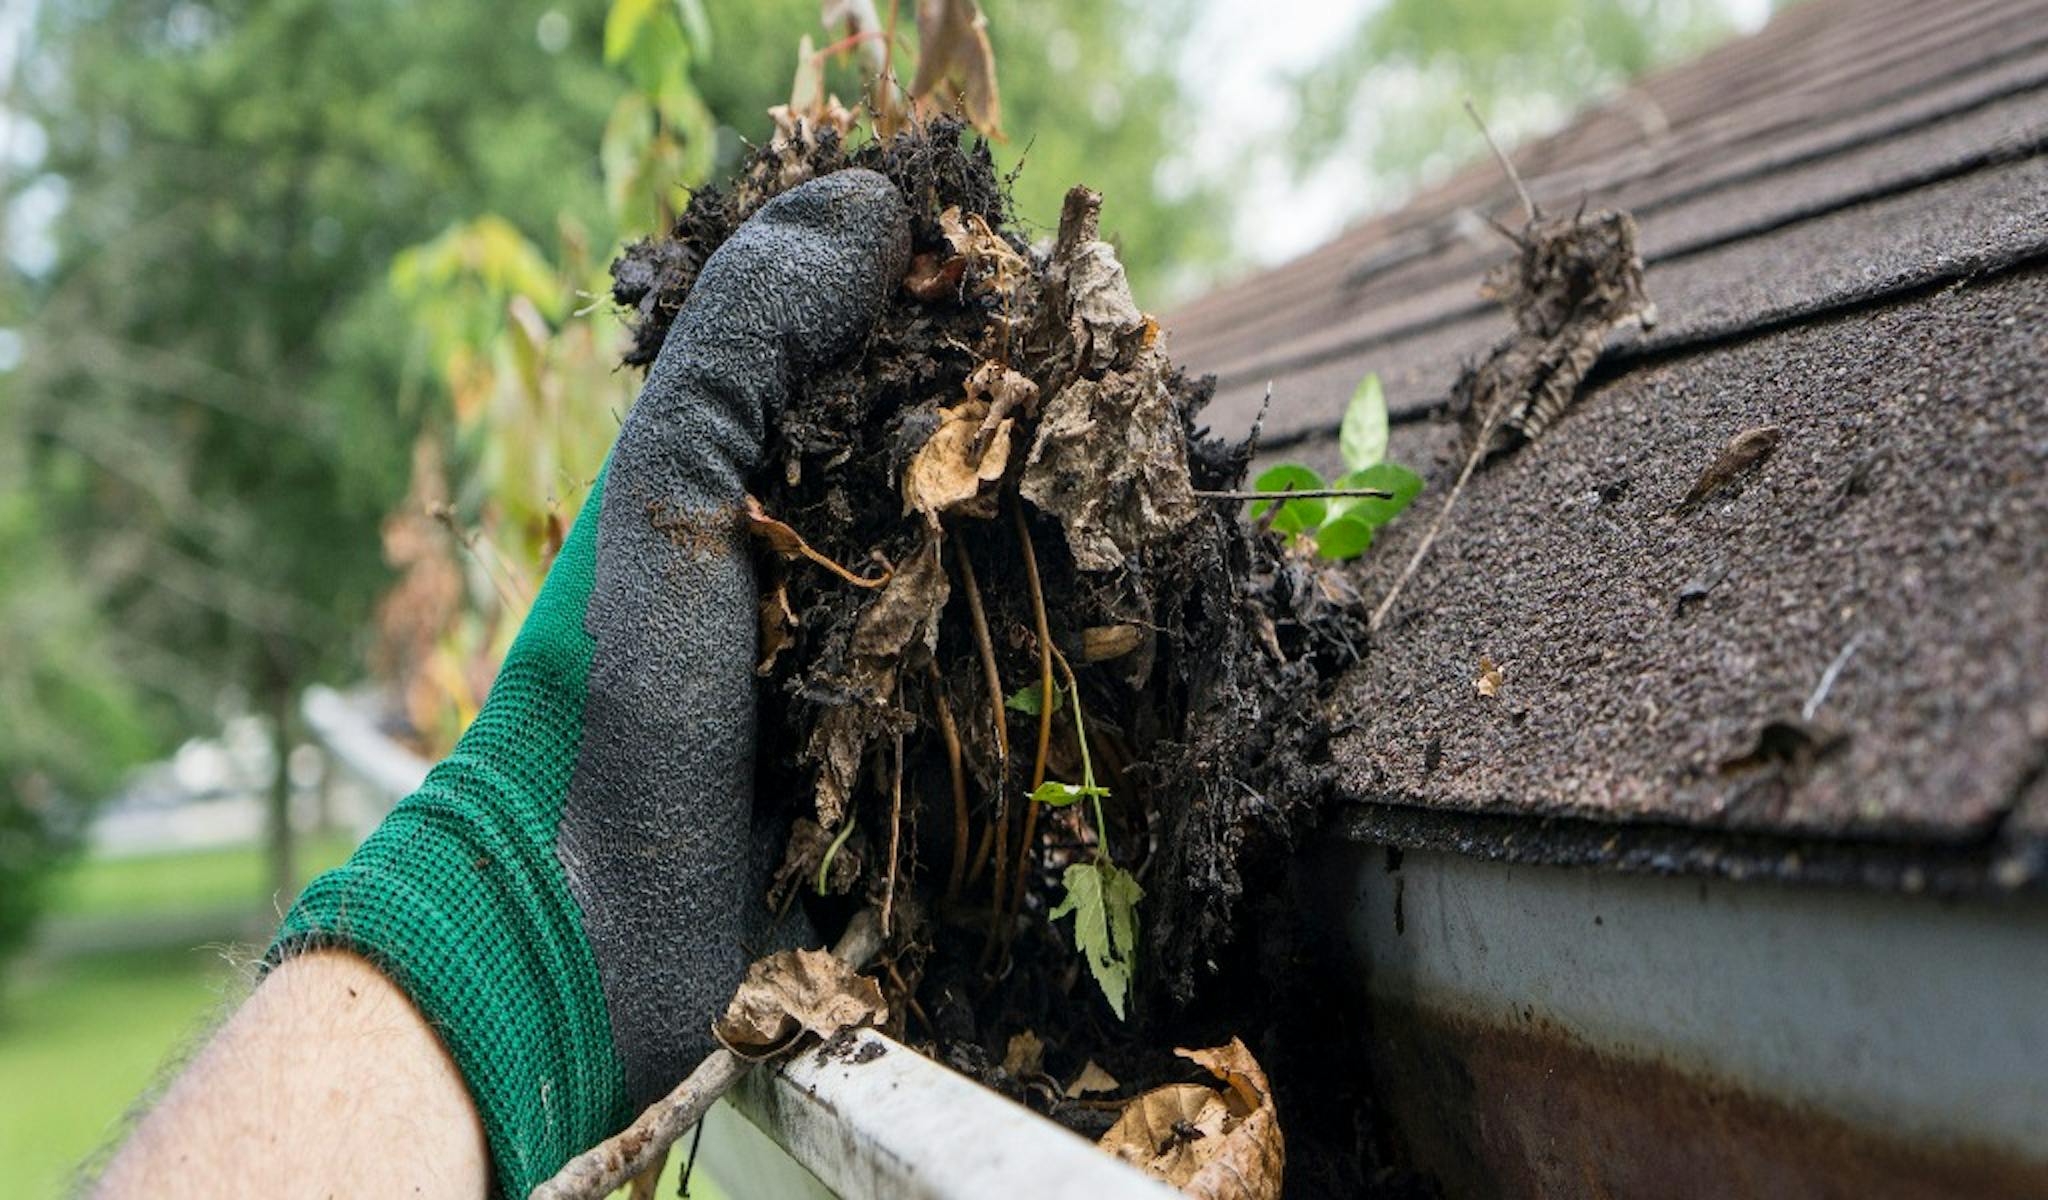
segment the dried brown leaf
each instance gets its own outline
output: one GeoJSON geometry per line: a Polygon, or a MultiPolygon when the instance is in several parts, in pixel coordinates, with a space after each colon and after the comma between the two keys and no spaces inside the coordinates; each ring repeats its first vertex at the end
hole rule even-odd
{"type": "Polygon", "coordinates": [[[954,84],[957,98],[960,109],[976,129],[992,138],[1001,139],[1000,106],[992,45],[987,35],[986,20],[974,0],[919,0],[916,13],[920,39],[918,68],[909,92],[914,100],[929,97],[950,79],[954,84]]]}
{"type": "Polygon", "coordinates": [[[1130,624],[1090,627],[1083,630],[1081,637],[1083,660],[1090,662],[1100,662],[1122,657],[1139,647],[1143,635],[1138,626],[1130,624]]]}
{"type": "Polygon", "coordinates": [[[806,748],[806,758],[818,767],[814,796],[819,824],[828,829],[838,829],[857,784],[866,747],[887,719],[888,703],[905,658],[915,647],[928,655],[935,645],[938,619],[949,594],[949,584],[939,556],[939,535],[935,528],[905,561],[901,563],[856,619],[848,668],[834,683],[848,695],[863,698],[827,707],[814,727],[806,748]]]}
{"type": "Polygon", "coordinates": [[[1013,420],[997,421],[985,450],[977,455],[976,442],[991,415],[987,401],[970,400],[941,411],[941,423],[907,465],[902,484],[905,513],[922,512],[932,518],[957,511],[980,517],[993,516],[995,500],[993,487],[1008,466],[1013,420]]]}
{"type": "Polygon", "coordinates": [[[928,251],[914,256],[903,282],[904,288],[915,298],[928,303],[942,299],[957,291],[966,265],[965,257],[957,255],[942,256],[928,251]]]}
{"type": "Polygon", "coordinates": [[[1692,509],[1770,455],[1781,441],[1782,432],[1779,426],[1763,426],[1742,431],[1727,441],[1678,506],[1681,511],[1692,509]]]}
{"type": "Polygon", "coordinates": [[[1026,1030],[1009,1037],[1002,1066],[1005,1072],[1014,1078],[1040,1074],[1043,1068],[1044,1043],[1032,1030],[1026,1030]]]}
{"type": "Polygon", "coordinates": [[[723,1017],[714,1024],[713,1034],[729,1049],[743,1057],[758,1059],[777,1055],[793,1046],[806,1032],[825,1038],[847,1029],[879,1023],[888,1013],[879,988],[873,980],[858,974],[844,961],[822,949],[777,952],[753,962],[723,1017]]]}
{"type": "Polygon", "coordinates": [[[1076,566],[1085,571],[1120,569],[1149,550],[1176,539],[1198,512],[1189,479],[1185,445],[1163,371],[1150,351],[1132,370],[1076,380],[1048,401],[1019,484],[1024,497],[1062,522],[1076,566]]]}
{"type": "Polygon", "coordinates": [[[1152,1090],[1131,1101],[1099,1144],[1110,1152],[1191,1195],[1209,1200],[1278,1200],[1284,1168],[1284,1141],[1264,1071],[1239,1038],[1226,1045],[1204,1049],[1176,1051],[1226,1082],[1224,1091],[1197,1084],[1173,1084],[1152,1090]]]}
{"type": "Polygon", "coordinates": [[[771,672],[778,655],[793,641],[793,632],[799,621],[789,603],[786,581],[778,578],[772,586],[764,591],[759,601],[760,659],[756,669],[758,675],[765,676],[771,672]]]}
{"type": "Polygon", "coordinates": [[[1063,1090],[1067,1098],[1076,1098],[1092,1094],[1115,1092],[1123,1086],[1118,1080],[1090,1058],[1076,1078],[1063,1090]]]}
{"type": "Polygon", "coordinates": [[[1473,683],[1478,696],[1489,698],[1497,696],[1505,680],[1500,669],[1490,658],[1482,656],[1479,662],[1479,673],[1473,683]]]}
{"type": "Polygon", "coordinates": [[[942,211],[939,220],[941,232],[954,254],[965,261],[966,267],[974,269],[973,281],[978,290],[991,292],[1007,298],[1030,273],[1023,257],[977,213],[964,214],[956,205],[942,211]]]}

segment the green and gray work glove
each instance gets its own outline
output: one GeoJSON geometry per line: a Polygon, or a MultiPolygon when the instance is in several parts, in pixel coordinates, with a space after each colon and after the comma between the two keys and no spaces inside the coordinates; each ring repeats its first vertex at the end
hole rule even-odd
{"type": "Polygon", "coordinates": [[[752,795],[758,593],[742,518],[746,481],[761,463],[766,428],[798,379],[859,347],[906,266],[909,221],[901,195],[879,174],[848,170],[811,181],[769,202],[707,260],[482,710],[454,750],[341,867],[314,880],[287,916],[268,957],[273,964],[310,947],[341,947],[366,956],[394,978],[443,1037],[481,1114],[502,1190],[517,1198],[673,1086],[711,1049],[708,1027],[744,975],[747,942],[766,931],[754,862],[759,856],[752,795]]]}

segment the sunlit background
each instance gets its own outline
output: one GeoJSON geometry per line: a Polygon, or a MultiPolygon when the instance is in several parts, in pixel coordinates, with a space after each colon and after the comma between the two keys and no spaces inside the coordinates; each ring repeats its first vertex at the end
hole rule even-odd
{"type": "MultiPolygon", "coordinates": [[[[802,38],[829,45],[815,0],[530,0],[475,5],[316,0],[0,0],[0,1194],[49,1195],[236,986],[246,957],[301,882],[339,858],[472,713],[634,389],[614,365],[620,326],[601,298],[614,246],[652,231],[688,188],[715,181],[770,130],[767,108],[788,98],[802,38]]],[[[1770,0],[1036,0],[986,0],[1020,220],[1045,230],[1071,182],[1094,185],[1144,305],[1159,313],[1238,273],[1304,253],[1481,151],[1459,105],[1469,95],[1507,141],[1539,134],[1646,70],[1763,23],[1770,0]]],[[[834,62],[827,83],[856,97],[851,67],[834,62]]]]}

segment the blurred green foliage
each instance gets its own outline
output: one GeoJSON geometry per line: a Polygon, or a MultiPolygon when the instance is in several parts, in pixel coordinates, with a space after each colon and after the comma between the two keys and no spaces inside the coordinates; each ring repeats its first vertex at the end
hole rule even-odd
{"type": "MultiPolygon", "coordinates": [[[[307,0],[45,0],[0,105],[33,123],[43,146],[0,181],[9,237],[54,247],[0,263],[0,330],[20,342],[0,358],[0,955],[19,939],[33,913],[34,877],[74,842],[84,809],[132,764],[216,723],[224,707],[278,712],[304,683],[361,674],[379,602],[397,578],[383,537],[420,476],[414,450],[429,435],[448,457],[450,525],[475,528],[505,495],[524,495],[531,512],[499,514],[520,545],[546,547],[548,522],[593,472],[634,381],[610,370],[609,314],[579,320],[614,245],[681,205],[677,186],[726,169],[769,130],[765,108],[787,98],[799,36],[819,32],[814,1],[524,0],[477,6],[307,0]],[[506,428],[546,426],[523,450],[506,428]]],[[[1006,165],[1029,161],[1016,189],[1023,218],[1050,229],[1066,186],[1082,180],[1109,194],[1105,217],[1141,290],[1165,268],[1219,254],[1212,195],[1160,195],[1154,167],[1188,131],[1170,63],[1182,3],[994,0],[987,7],[1003,82],[1006,165]]],[[[852,67],[834,66],[832,83],[853,97],[852,67]]],[[[473,546],[462,570],[492,574],[473,546]]],[[[503,621],[471,641],[502,638],[503,621]]]]}

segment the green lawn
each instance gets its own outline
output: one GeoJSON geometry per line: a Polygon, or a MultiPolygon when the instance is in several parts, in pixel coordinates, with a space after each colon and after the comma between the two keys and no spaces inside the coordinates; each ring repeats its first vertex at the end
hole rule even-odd
{"type": "MultiPolygon", "coordinates": [[[[123,918],[137,913],[200,912],[246,907],[254,911],[272,910],[267,868],[262,854],[254,847],[231,848],[114,859],[88,859],[67,872],[53,887],[50,912],[55,916],[123,918]]],[[[344,860],[353,848],[353,838],[332,834],[303,838],[298,844],[295,863],[303,880],[344,860]]]]}
{"type": "MultiPolygon", "coordinates": [[[[0,973],[0,1196],[56,1197],[78,1164],[106,1144],[137,1097],[242,993],[244,975],[229,956],[253,953],[256,947],[226,948],[223,944],[275,920],[262,855],[255,847],[82,862],[54,885],[51,908],[52,936],[41,951],[32,951],[0,973]],[[137,926],[164,929],[176,941],[159,947],[133,948],[137,926]]],[[[304,839],[299,848],[299,871],[306,878],[345,859],[353,845],[343,838],[304,839]]],[[[692,1194],[700,1200],[716,1200],[717,1193],[702,1175],[693,1180],[692,1194]]],[[[680,1151],[659,1194],[673,1196],[680,1151]]]]}
{"type": "Polygon", "coordinates": [[[236,975],[216,948],[73,955],[52,961],[31,961],[12,968],[0,994],[0,1193],[29,1197],[56,1196],[71,1169],[104,1142],[126,1109],[157,1074],[162,1064],[201,1030],[236,984],[236,975]]]}

